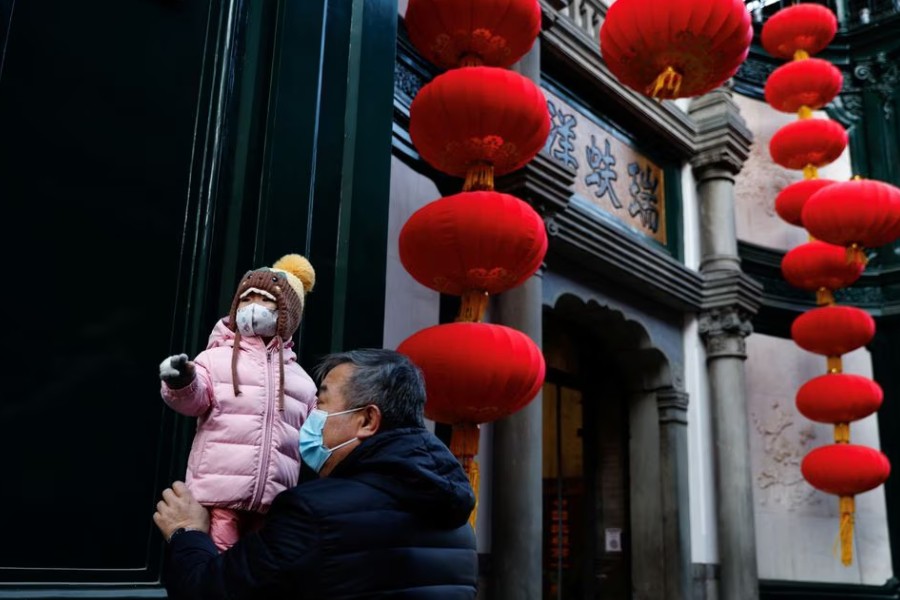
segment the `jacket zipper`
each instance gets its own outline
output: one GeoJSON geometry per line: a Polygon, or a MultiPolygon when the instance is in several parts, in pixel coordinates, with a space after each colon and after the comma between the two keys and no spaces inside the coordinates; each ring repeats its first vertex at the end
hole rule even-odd
{"type": "Polygon", "coordinates": [[[263,445],[261,449],[260,469],[258,476],[256,493],[253,501],[250,507],[250,511],[258,511],[265,489],[265,484],[271,451],[270,447],[273,427],[274,399],[270,383],[272,380],[272,357],[271,350],[267,348],[267,382],[266,409],[264,423],[264,432],[263,445]]]}

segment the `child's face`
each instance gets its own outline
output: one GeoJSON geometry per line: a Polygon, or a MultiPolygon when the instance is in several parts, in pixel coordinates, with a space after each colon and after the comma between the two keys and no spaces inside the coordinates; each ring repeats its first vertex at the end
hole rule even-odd
{"type": "Polygon", "coordinates": [[[255,292],[252,292],[240,299],[238,306],[239,309],[254,303],[260,305],[273,311],[277,309],[277,305],[275,301],[269,299],[262,295],[255,292]]]}

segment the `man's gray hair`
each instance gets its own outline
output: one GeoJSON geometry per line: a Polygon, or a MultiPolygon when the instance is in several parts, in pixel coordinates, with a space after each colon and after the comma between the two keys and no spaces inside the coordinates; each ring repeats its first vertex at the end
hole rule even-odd
{"type": "Polygon", "coordinates": [[[379,407],[382,416],[381,430],[408,427],[424,427],[424,406],[426,398],[424,378],[419,368],[406,356],[395,351],[383,349],[362,349],[326,355],[315,368],[314,374],[319,384],[329,372],[341,364],[351,364],[355,368],[344,385],[343,394],[347,402],[347,410],[373,404],[379,407]]]}

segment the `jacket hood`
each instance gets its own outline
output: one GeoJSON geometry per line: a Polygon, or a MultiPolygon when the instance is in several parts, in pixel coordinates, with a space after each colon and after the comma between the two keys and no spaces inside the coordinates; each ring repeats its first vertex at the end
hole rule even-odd
{"type": "Polygon", "coordinates": [[[443,443],[426,429],[406,428],[381,432],[365,440],[332,471],[330,478],[351,477],[381,490],[395,498],[407,509],[442,526],[459,527],[466,523],[475,505],[475,497],[466,475],[460,464],[443,443]]]}
{"type": "MultiPolygon", "coordinates": [[[[225,346],[226,347],[233,347],[236,336],[234,331],[229,327],[230,318],[227,316],[219,320],[214,327],[209,337],[208,342],[207,349],[225,346]]],[[[262,340],[257,337],[253,337],[241,336],[241,347],[262,346],[262,340]]],[[[294,343],[292,339],[284,342],[285,356],[286,361],[295,356],[293,352],[289,352],[293,347],[294,343]]],[[[273,338],[267,347],[275,347],[277,339],[273,338]]]]}

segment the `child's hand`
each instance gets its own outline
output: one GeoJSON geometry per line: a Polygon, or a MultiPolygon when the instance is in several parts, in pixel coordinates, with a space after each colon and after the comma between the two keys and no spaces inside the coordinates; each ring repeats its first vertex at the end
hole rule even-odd
{"type": "Polygon", "coordinates": [[[163,360],[160,366],[160,379],[165,382],[172,389],[179,389],[188,385],[193,381],[195,373],[194,364],[188,360],[188,355],[183,354],[173,355],[163,360]]]}

